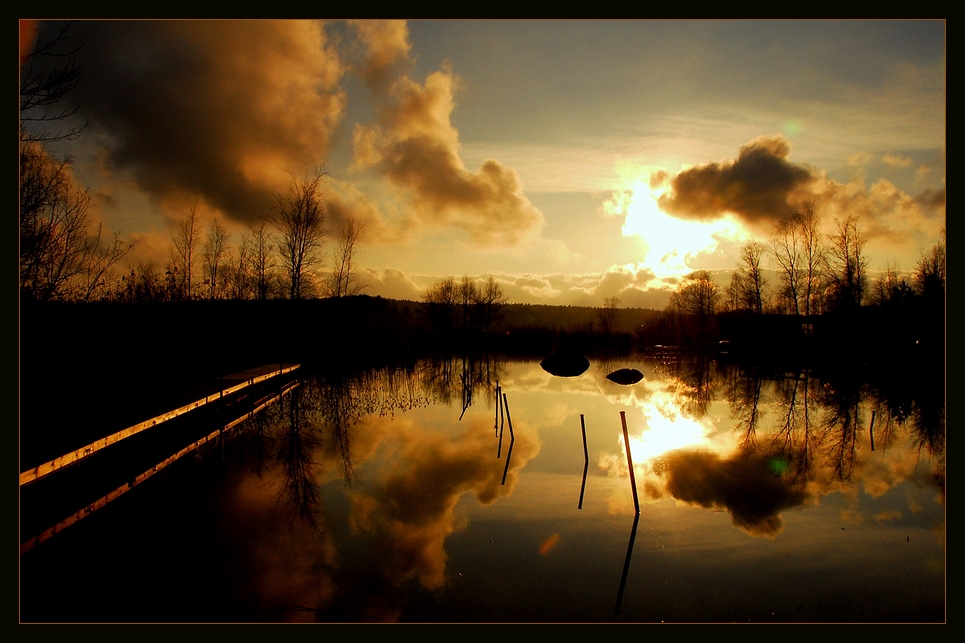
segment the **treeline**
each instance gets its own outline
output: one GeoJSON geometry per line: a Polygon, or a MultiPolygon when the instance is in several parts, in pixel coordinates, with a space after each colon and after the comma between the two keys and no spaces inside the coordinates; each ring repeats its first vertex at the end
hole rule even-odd
{"type": "Polygon", "coordinates": [[[892,264],[873,281],[868,271],[868,260],[863,251],[865,239],[855,218],[835,222],[835,233],[819,235],[819,219],[810,201],[802,212],[779,223],[768,244],[752,240],[741,248],[740,262],[726,287],[720,288],[709,271],[695,271],[686,276],[672,296],[670,307],[638,332],[639,346],[669,345],[723,348],[760,354],[815,355],[865,362],[923,354],[936,363],[945,358],[946,245],[944,228],[939,242],[921,253],[914,271],[904,275],[892,264]],[[777,273],[776,283],[768,281],[768,267],[777,273]]]}
{"type": "Polygon", "coordinates": [[[707,270],[695,271],[686,276],[672,297],[670,309],[678,313],[700,318],[723,312],[746,312],[754,314],[779,314],[809,317],[829,313],[846,313],[867,305],[884,307],[901,305],[917,298],[934,304],[945,301],[946,250],[944,228],[939,242],[927,251],[923,251],[913,273],[903,274],[892,264],[874,281],[868,271],[869,260],[863,252],[866,240],[856,218],[835,221],[835,232],[827,235],[819,233],[820,221],[813,202],[808,201],[801,212],[780,221],[768,242],[751,241],[741,246],[739,262],[728,284],[722,288],[707,270]],[[768,280],[768,268],[777,274],[776,284],[768,280]]]}

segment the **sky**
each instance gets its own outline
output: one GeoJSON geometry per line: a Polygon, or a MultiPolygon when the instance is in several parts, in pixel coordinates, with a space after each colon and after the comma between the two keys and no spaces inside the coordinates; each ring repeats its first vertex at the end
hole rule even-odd
{"type": "Polygon", "coordinates": [[[75,179],[93,196],[92,217],[135,247],[125,260],[168,264],[176,222],[196,204],[205,228],[216,218],[232,232],[232,242],[265,218],[293,180],[324,166],[329,254],[339,229],[351,218],[362,224],[358,276],[367,294],[418,301],[429,285],[444,277],[496,278],[512,302],[594,306],[616,296],[623,306],[663,309],[682,276],[698,268],[711,270],[725,288],[744,242],[769,240],[777,223],[812,199],[827,234],[847,217],[857,217],[872,274],[890,267],[912,272],[920,255],[940,240],[945,224],[946,82],[944,20],[688,20],[136,21],[111,20],[77,22],[70,31],[84,79],[71,96],[87,126],[79,138],[52,146],[53,152],[73,158],[75,179]]]}

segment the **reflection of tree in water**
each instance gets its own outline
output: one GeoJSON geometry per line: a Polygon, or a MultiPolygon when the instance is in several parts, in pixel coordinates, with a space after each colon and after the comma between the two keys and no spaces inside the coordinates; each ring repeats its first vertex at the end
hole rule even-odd
{"type": "Polygon", "coordinates": [[[735,428],[741,435],[739,443],[744,452],[759,452],[772,458],[774,470],[783,473],[790,482],[796,483],[814,479],[815,450],[819,443],[815,430],[814,418],[816,413],[812,389],[818,384],[807,371],[786,374],[779,378],[764,378],[759,369],[753,366],[745,369],[732,366],[721,370],[726,398],[730,404],[732,418],[737,421],[735,428]],[[772,396],[765,393],[765,383],[776,399],[777,418],[771,433],[766,432],[770,426],[764,426],[765,439],[758,441],[758,430],[765,414],[761,407],[765,399],[772,396]]]}
{"type": "Polygon", "coordinates": [[[806,370],[778,382],[778,389],[781,396],[781,422],[772,441],[786,466],[785,470],[793,482],[804,482],[814,478],[815,451],[820,442],[815,432],[814,418],[817,412],[812,409],[815,399],[811,390],[818,384],[806,370]]]}
{"type": "Polygon", "coordinates": [[[823,381],[807,369],[763,376],[757,364],[743,367],[726,363],[713,368],[692,356],[680,356],[675,364],[665,360],[665,368],[678,377],[676,388],[689,412],[700,413],[701,403],[693,403],[693,398],[710,400],[715,385],[730,404],[740,447],[738,452],[724,457],[702,448],[683,448],[667,453],[653,471],[664,479],[665,489],[676,499],[706,507],[726,508],[738,527],[754,535],[772,536],[783,528],[779,513],[804,502],[815,479],[851,483],[862,474],[861,460],[880,457],[870,451],[900,450],[899,457],[915,451],[936,458],[928,465],[944,501],[945,458],[944,453],[944,406],[936,394],[929,405],[927,395],[918,395],[908,404],[868,385],[864,380],[833,371],[823,381]]]}
{"type": "Polygon", "coordinates": [[[419,387],[428,393],[433,400],[446,404],[450,404],[455,396],[457,385],[454,374],[454,359],[439,359],[437,360],[425,360],[418,365],[416,375],[419,387]]]}
{"type": "MultiPolygon", "coordinates": [[[[776,377],[763,377],[755,366],[742,368],[732,365],[711,366],[704,357],[681,355],[673,359],[666,357],[661,368],[679,380],[674,388],[685,400],[684,409],[698,418],[704,415],[714,387],[719,387],[730,404],[743,452],[760,452],[772,459],[774,472],[781,472],[789,482],[802,484],[814,478],[816,467],[828,467],[834,479],[850,482],[859,463],[859,445],[867,441],[875,451],[884,451],[897,446],[903,428],[913,449],[937,457],[936,482],[944,489],[944,440],[945,432],[943,391],[928,386],[915,391],[899,382],[886,388],[869,386],[858,380],[837,374],[822,381],[806,369],[776,377]],[[777,402],[775,419],[765,413],[762,405],[773,399],[777,402]]],[[[927,372],[918,376],[928,382],[927,372]]]]}
{"type": "Polygon", "coordinates": [[[292,522],[299,518],[314,530],[317,530],[318,484],[319,462],[315,455],[320,442],[316,426],[312,420],[312,414],[306,411],[306,407],[310,408],[314,391],[306,386],[297,386],[289,394],[285,402],[285,412],[279,425],[278,449],[277,454],[282,464],[282,486],[284,498],[292,510],[292,522]]]}
{"type": "Polygon", "coordinates": [[[318,390],[317,410],[325,430],[324,454],[337,462],[344,482],[351,484],[356,478],[352,454],[353,430],[366,416],[377,414],[382,417],[389,416],[431,403],[431,399],[421,394],[413,385],[410,373],[401,369],[390,369],[386,368],[348,375],[318,377],[315,382],[318,390]]]}
{"type": "Polygon", "coordinates": [[[929,380],[926,372],[910,372],[906,378],[878,382],[871,388],[869,396],[873,401],[877,415],[874,425],[874,438],[876,447],[881,443],[885,449],[897,439],[898,427],[908,427],[911,446],[919,453],[936,457],[935,479],[944,499],[945,479],[945,446],[946,432],[944,379],[941,387],[929,380]],[[883,413],[886,421],[880,420],[883,413]]]}
{"type": "Polygon", "coordinates": [[[706,415],[710,404],[714,399],[714,386],[721,376],[716,371],[717,362],[708,355],[701,353],[692,355],[664,355],[657,370],[668,374],[675,380],[668,390],[683,399],[681,406],[682,410],[692,417],[699,418],[706,415]]]}
{"type": "Polygon", "coordinates": [[[269,468],[271,462],[272,430],[280,421],[281,404],[272,404],[261,411],[252,415],[247,421],[245,430],[236,434],[241,447],[241,451],[250,462],[251,470],[260,476],[269,468]]]}
{"type": "Polygon", "coordinates": [[[851,480],[858,461],[858,439],[862,424],[861,402],[862,398],[860,385],[851,379],[836,388],[827,383],[822,387],[820,395],[824,410],[819,429],[821,433],[820,442],[824,452],[826,465],[830,467],[834,478],[846,482],[851,480]]]}
{"type": "Polygon", "coordinates": [[[730,404],[732,418],[738,421],[736,427],[740,429],[741,435],[740,445],[745,450],[753,450],[756,445],[756,435],[760,413],[760,405],[762,393],[762,380],[754,370],[747,374],[735,367],[723,369],[721,376],[725,395],[730,404]]]}
{"type": "Polygon", "coordinates": [[[461,356],[458,367],[455,359],[428,360],[418,363],[416,376],[417,384],[433,401],[451,405],[458,395],[462,414],[472,405],[480,388],[485,392],[487,402],[492,402],[496,383],[502,371],[501,364],[488,356],[461,356]]]}

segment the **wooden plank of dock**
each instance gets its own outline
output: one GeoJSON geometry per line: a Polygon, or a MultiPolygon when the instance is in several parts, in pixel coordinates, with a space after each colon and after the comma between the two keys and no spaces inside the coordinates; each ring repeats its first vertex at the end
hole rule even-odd
{"type": "Polygon", "coordinates": [[[128,482],[62,520],[52,527],[29,539],[20,546],[20,555],[29,551],[39,544],[48,540],[57,534],[106,505],[190,452],[219,437],[224,433],[274,403],[289,391],[299,385],[295,382],[286,386],[275,395],[265,399],[253,409],[205,436],[193,442],[146,471],[137,476],[133,481],[128,482]]]}
{"type": "Polygon", "coordinates": [[[226,389],[222,387],[218,391],[176,409],[139,423],[33,468],[20,473],[20,486],[38,479],[120,441],[166,421],[172,419],[248,387],[276,376],[286,374],[298,368],[300,364],[274,367],[262,367],[223,377],[222,382],[240,382],[226,389]]]}

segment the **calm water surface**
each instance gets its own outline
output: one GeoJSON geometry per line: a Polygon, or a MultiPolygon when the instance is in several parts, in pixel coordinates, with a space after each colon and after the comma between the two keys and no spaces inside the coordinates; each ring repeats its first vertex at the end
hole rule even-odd
{"type": "Polygon", "coordinates": [[[21,622],[83,621],[214,622],[876,622],[945,620],[944,410],[897,402],[858,385],[834,385],[803,373],[753,374],[706,359],[640,358],[593,361],[589,370],[576,378],[553,377],[534,362],[421,362],[409,370],[384,369],[338,379],[307,376],[284,399],[174,463],[138,487],[21,556],[21,622]],[[646,377],[627,387],[606,380],[608,371],[636,367],[646,377]],[[620,413],[625,415],[640,515],[636,514],[620,413]],[[507,406],[496,405],[497,384],[507,406]]]}

